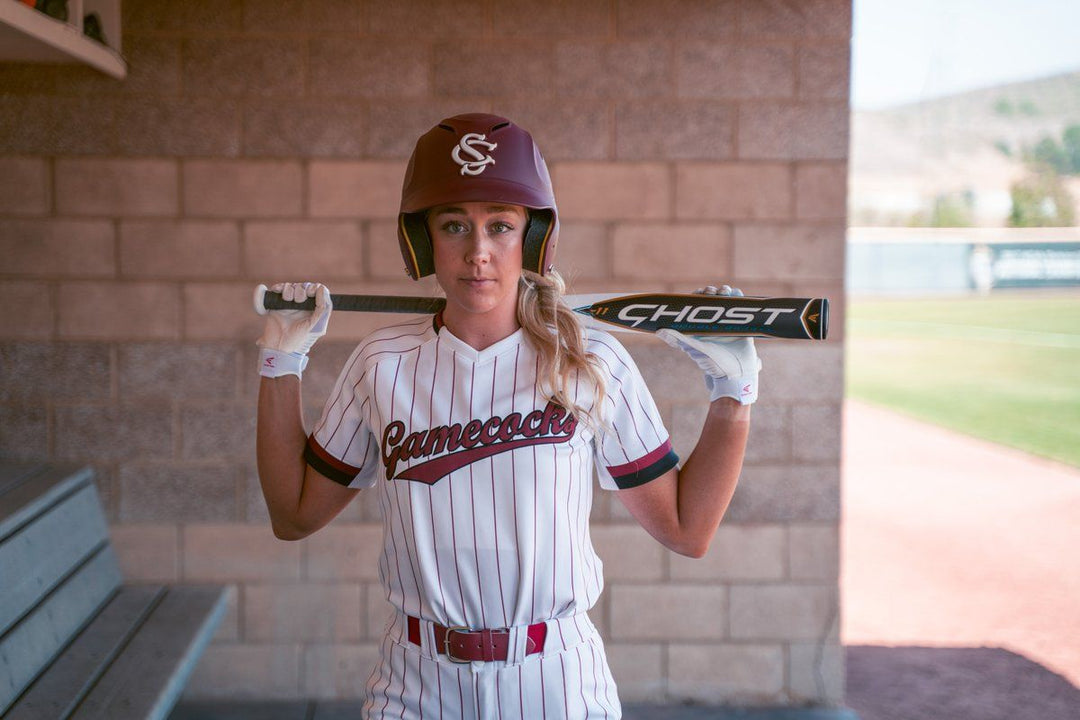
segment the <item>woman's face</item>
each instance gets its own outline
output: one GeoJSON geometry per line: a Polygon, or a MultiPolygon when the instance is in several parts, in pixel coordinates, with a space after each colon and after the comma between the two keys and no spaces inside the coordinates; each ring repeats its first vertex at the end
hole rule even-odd
{"type": "Polygon", "coordinates": [[[522,264],[523,240],[527,217],[526,210],[521,206],[482,202],[461,202],[437,207],[428,212],[427,223],[433,246],[436,277],[447,295],[448,309],[452,306],[471,314],[508,313],[509,317],[515,317],[518,285],[522,264]]]}

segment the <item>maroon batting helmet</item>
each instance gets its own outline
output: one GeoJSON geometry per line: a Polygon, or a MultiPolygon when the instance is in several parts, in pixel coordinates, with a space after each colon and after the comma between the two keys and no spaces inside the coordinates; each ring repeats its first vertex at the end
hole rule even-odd
{"type": "Polygon", "coordinates": [[[457,202],[482,201],[499,202],[527,207],[530,211],[523,244],[523,268],[542,274],[553,267],[559,228],[555,199],[546,163],[530,134],[506,118],[487,114],[463,114],[446,119],[419,138],[408,165],[404,180],[398,224],[399,243],[408,273],[414,280],[435,273],[433,251],[424,211],[436,206],[457,202]]]}

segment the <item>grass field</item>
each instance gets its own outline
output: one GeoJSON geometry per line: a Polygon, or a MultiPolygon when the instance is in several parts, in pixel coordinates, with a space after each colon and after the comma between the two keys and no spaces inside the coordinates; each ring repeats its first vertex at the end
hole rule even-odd
{"type": "Polygon", "coordinates": [[[1004,293],[981,298],[850,300],[847,310],[846,382],[848,395],[939,425],[1080,467],[1080,294],[1004,293]]]}

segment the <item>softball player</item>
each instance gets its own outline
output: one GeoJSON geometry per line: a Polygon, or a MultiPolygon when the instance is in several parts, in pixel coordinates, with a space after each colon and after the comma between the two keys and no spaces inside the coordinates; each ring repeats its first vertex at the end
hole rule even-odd
{"type": "Polygon", "coordinates": [[[434,273],[448,300],[442,313],[379,330],[362,341],[344,367],[314,431],[308,434],[301,423],[300,380],[310,347],[326,330],[332,304],[326,287],[312,282],[276,285],[286,300],[316,299],[315,311],[272,311],[260,340],[258,470],[276,536],[299,540],[325,525],[363,489],[379,494],[384,530],[379,576],[395,613],[387,625],[379,662],[368,681],[364,718],[618,718],[622,712],[601,640],[587,614],[604,586],[602,567],[588,533],[594,471],[649,533],[669,548],[694,557],[703,555],[733,494],[741,466],[760,365],[751,339],[701,341],[670,331],[657,334],[690,354],[705,372],[712,401],[699,443],[681,468],[653,399],[629,354],[610,334],[583,329],[560,299],[564,284],[552,267],[559,234],[557,210],[545,161],[528,133],[504,118],[472,113],[446,119],[419,139],[406,172],[399,218],[399,240],[407,270],[414,279],[434,273]]]}

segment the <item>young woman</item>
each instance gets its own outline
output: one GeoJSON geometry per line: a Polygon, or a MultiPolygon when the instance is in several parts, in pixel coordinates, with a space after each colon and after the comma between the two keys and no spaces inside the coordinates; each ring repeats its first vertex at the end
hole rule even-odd
{"type": "Polygon", "coordinates": [[[261,339],[257,453],[260,478],[276,536],[299,540],[327,524],[363,489],[378,494],[385,528],[379,572],[388,599],[397,611],[387,624],[380,661],[368,681],[364,717],[523,718],[618,718],[621,710],[600,637],[586,613],[600,595],[604,577],[588,533],[594,472],[651,535],[676,553],[703,556],[731,499],[741,467],[760,366],[751,339],[704,342],[671,332],[661,337],[691,354],[705,372],[712,402],[700,439],[681,469],[653,399],[628,353],[608,333],[583,329],[560,299],[564,284],[552,268],[559,229],[557,210],[546,165],[530,134],[504,118],[474,113],[446,119],[419,139],[407,169],[399,218],[399,241],[408,272],[414,279],[434,273],[447,298],[440,314],[379,330],[360,343],[342,371],[319,422],[309,437],[301,423],[300,380],[308,349],[326,329],[331,307],[328,289],[314,282],[278,285],[286,300],[316,298],[316,311],[272,311],[261,339]]]}

